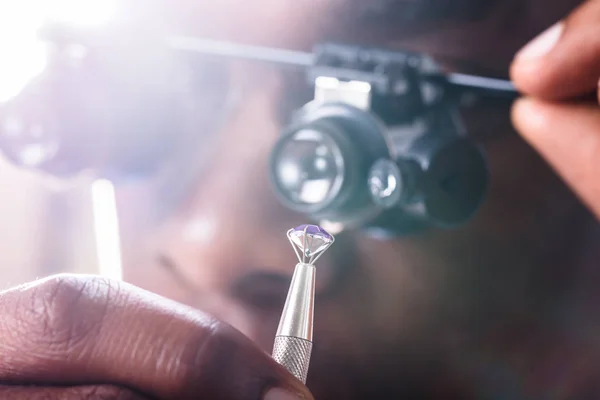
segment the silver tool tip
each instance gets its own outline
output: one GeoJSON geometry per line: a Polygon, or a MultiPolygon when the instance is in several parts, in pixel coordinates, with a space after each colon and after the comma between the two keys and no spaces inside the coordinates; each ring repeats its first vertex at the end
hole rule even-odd
{"type": "Polygon", "coordinates": [[[315,289],[315,270],[314,263],[334,242],[333,236],[317,225],[301,225],[288,231],[287,235],[295,251],[299,261],[295,268],[285,304],[281,317],[275,340],[273,352],[273,358],[300,380],[306,382],[312,346],[314,301],[315,289]]]}

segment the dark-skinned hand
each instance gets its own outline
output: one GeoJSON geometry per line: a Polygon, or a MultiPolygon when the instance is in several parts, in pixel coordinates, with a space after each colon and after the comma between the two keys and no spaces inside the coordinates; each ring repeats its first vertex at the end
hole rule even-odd
{"type": "Polygon", "coordinates": [[[8,400],[19,399],[62,399],[241,399],[312,399],[308,390],[270,357],[239,332],[203,313],[136,288],[130,285],[97,277],[60,275],[0,293],[0,398],[8,400]]]}
{"type": "Polygon", "coordinates": [[[590,0],[584,3],[569,16],[552,27],[523,49],[516,57],[511,68],[512,80],[526,96],[516,102],[513,111],[513,121],[518,131],[556,170],[596,215],[600,219],[600,0],[590,0]]]}

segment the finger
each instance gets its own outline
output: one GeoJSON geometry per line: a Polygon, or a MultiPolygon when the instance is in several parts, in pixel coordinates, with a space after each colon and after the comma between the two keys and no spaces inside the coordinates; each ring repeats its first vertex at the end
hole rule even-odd
{"type": "Polygon", "coordinates": [[[513,111],[513,120],[516,127],[527,141],[547,160],[600,219],[600,108],[594,105],[569,105],[550,103],[532,99],[521,99],[516,102],[513,111]]]}
{"type": "Polygon", "coordinates": [[[110,400],[149,400],[149,398],[136,393],[128,389],[105,385],[99,385],[97,386],[86,386],[65,388],[55,387],[34,387],[12,386],[0,386],[0,399],[7,400],[110,400]]]}
{"type": "Polygon", "coordinates": [[[218,399],[261,399],[269,388],[278,387],[296,394],[298,398],[311,398],[307,389],[269,356],[254,346],[252,342],[234,329],[202,313],[135,288],[126,284],[93,277],[59,276],[5,292],[0,294],[0,372],[0,381],[22,383],[73,385],[95,383],[114,384],[131,388],[145,394],[163,399],[213,398],[218,399]]]}
{"type": "Polygon", "coordinates": [[[519,89],[530,95],[550,100],[558,100],[591,93],[597,88],[597,84],[600,77],[600,0],[591,0],[586,2],[572,13],[569,17],[550,28],[524,47],[516,56],[511,67],[511,75],[514,82],[519,89]]]}

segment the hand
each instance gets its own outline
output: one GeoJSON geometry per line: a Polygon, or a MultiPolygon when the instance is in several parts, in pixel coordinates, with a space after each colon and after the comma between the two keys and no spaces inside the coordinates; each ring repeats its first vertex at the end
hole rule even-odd
{"type": "Polygon", "coordinates": [[[557,171],[600,219],[600,5],[600,0],[588,0],[564,20],[555,25],[522,50],[516,57],[511,68],[512,79],[520,90],[528,96],[517,101],[513,109],[513,122],[523,136],[557,171]]]}
{"type": "Polygon", "coordinates": [[[0,293],[0,391],[0,399],[206,399],[312,399],[307,389],[242,334],[202,313],[127,285],[97,277],[90,277],[61,275],[0,293]]]}

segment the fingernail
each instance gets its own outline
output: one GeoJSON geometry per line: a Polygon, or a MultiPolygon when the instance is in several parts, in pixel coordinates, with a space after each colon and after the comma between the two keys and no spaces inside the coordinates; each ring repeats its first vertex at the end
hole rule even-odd
{"type": "Polygon", "coordinates": [[[539,58],[550,52],[555,46],[559,40],[564,30],[564,23],[560,22],[547,29],[547,30],[539,35],[520,50],[517,54],[516,58],[519,60],[529,60],[539,58]]]}
{"type": "Polygon", "coordinates": [[[275,388],[268,391],[264,397],[263,400],[302,400],[302,398],[298,395],[292,393],[279,388],[275,388]]]}

